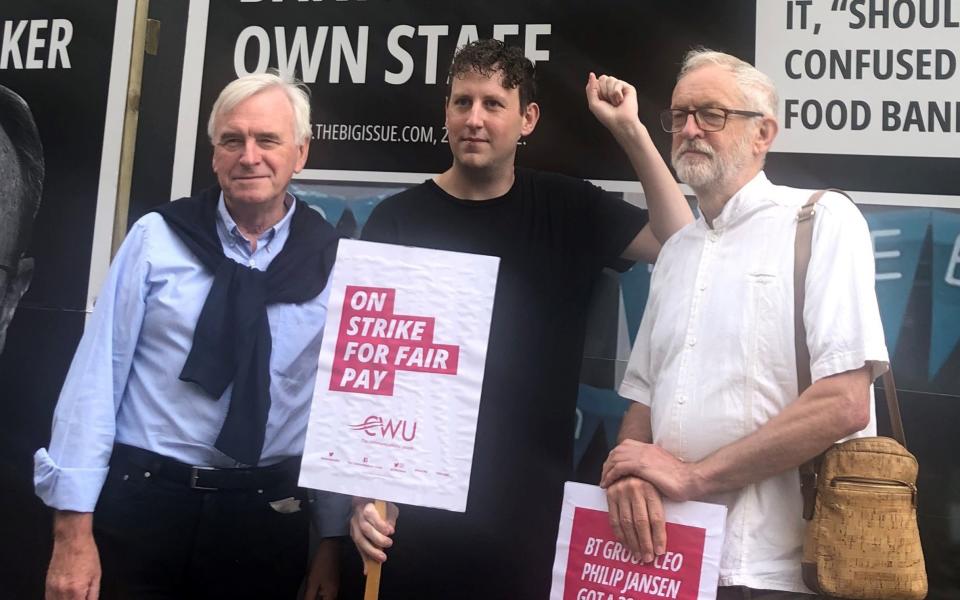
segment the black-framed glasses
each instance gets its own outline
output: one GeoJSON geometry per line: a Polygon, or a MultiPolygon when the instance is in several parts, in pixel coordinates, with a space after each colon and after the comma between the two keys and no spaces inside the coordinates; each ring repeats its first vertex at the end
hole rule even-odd
{"type": "Polygon", "coordinates": [[[734,115],[749,117],[763,117],[763,113],[752,111],[714,107],[703,107],[692,109],[667,109],[660,112],[660,119],[663,130],[668,133],[676,133],[683,129],[688,119],[688,115],[693,114],[698,127],[705,132],[715,132],[723,129],[729,116],[734,115]]]}

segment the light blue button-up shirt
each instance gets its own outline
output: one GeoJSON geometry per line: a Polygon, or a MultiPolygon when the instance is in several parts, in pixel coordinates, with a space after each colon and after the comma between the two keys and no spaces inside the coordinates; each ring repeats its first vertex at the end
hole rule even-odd
{"type": "MultiPolygon", "coordinates": [[[[195,325],[214,279],[158,213],[148,214],[134,224],[115,258],[74,357],[55,410],[50,446],[35,453],[35,492],[49,507],[92,513],[106,477],[114,442],[144,448],[187,464],[203,466],[234,467],[237,463],[213,447],[226,416],[233,385],[216,401],[195,384],[182,381],[178,378],[192,344],[195,325]]],[[[268,465],[302,453],[329,296],[329,284],[319,296],[302,304],[274,304],[266,308],[273,342],[270,360],[271,402],[260,465],[268,465]]],[[[255,251],[242,235],[221,198],[218,205],[217,231],[226,257],[254,268],[265,271],[287,241],[295,202],[279,222],[259,236],[255,251]]],[[[321,535],[342,535],[345,531],[345,518],[342,527],[321,526],[321,535]]]]}

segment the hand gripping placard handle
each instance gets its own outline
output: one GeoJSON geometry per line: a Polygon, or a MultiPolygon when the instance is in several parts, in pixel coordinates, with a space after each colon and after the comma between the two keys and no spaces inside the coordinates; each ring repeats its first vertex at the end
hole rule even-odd
{"type": "MultiPolygon", "coordinates": [[[[381,563],[371,560],[365,560],[366,566],[366,580],[364,596],[364,600],[377,600],[379,596],[379,590],[381,574],[381,563]]],[[[380,500],[375,500],[375,508],[377,512],[382,519],[386,519],[386,505],[384,501],[380,500]]]]}

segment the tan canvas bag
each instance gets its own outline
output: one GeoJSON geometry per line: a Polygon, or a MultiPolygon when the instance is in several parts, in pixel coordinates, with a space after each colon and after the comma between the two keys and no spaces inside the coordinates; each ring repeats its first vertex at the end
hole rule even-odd
{"type": "MultiPolygon", "coordinates": [[[[921,600],[927,595],[927,579],[917,523],[917,460],[907,450],[892,371],[883,374],[884,389],[895,439],[884,437],[860,438],[837,444],[800,468],[805,518],[808,522],[803,546],[802,573],[805,584],[816,593],[835,598],[866,600],[921,600]]],[[[815,193],[799,212],[795,248],[795,334],[799,392],[803,392],[811,383],[810,360],[803,317],[805,279],[811,251],[813,220],[816,204],[826,189],[815,193]]]]}

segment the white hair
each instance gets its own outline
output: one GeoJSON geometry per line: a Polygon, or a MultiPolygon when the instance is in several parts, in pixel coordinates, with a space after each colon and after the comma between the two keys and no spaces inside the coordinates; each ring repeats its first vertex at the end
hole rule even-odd
{"type": "Polygon", "coordinates": [[[678,81],[691,72],[704,66],[718,66],[727,70],[733,75],[739,89],[746,102],[752,105],[746,108],[758,111],[776,119],[779,100],[775,85],[772,79],[757,69],[752,65],[732,55],[705,48],[696,48],[688,52],[684,58],[678,77],[678,81]]]}
{"type": "Polygon", "coordinates": [[[229,112],[246,99],[272,88],[280,88],[287,95],[294,113],[294,133],[298,144],[307,143],[311,136],[309,88],[301,82],[287,80],[274,73],[259,73],[242,76],[228,84],[221,92],[213,105],[207,126],[208,137],[214,143],[215,125],[220,116],[229,112]]]}

